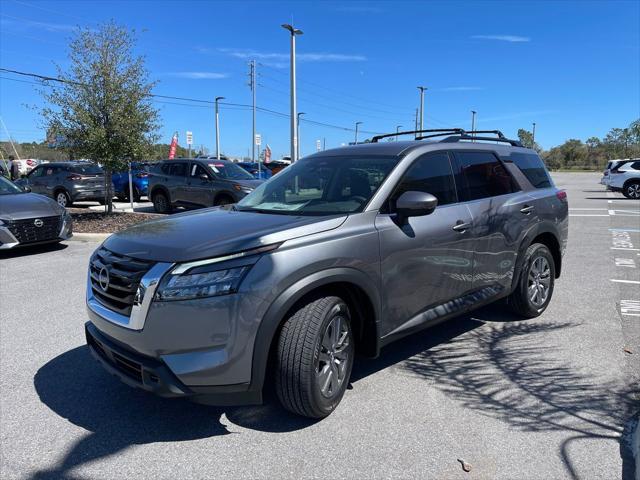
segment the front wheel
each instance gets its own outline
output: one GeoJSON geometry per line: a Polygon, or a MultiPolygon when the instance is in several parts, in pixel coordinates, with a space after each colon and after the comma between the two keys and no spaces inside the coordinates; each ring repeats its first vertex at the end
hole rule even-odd
{"type": "Polygon", "coordinates": [[[55,195],[55,199],[58,204],[64,208],[71,207],[72,203],[71,199],[68,194],[64,191],[58,191],[55,195]]]}
{"type": "Polygon", "coordinates": [[[624,186],[623,191],[623,195],[628,198],[633,199],[640,199],[640,182],[637,181],[633,181],[624,186]]]}
{"type": "Polygon", "coordinates": [[[171,212],[171,205],[167,197],[164,193],[157,193],[153,195],[152,200],[155,209],[157,213],[161,213],[163,214],[171,212]]]}
{"type": "Polygon", "coordinates": [[[523,265],[517,287],[509,297],[508,302],[514,312],[526,318],[532,318],[541,315],[546,309],[551,299],[554,290],[555,270],[555,263],[552,254],[544,244],[536,243],[529,246],[525,253],[523,265]]]}
{"type": "Polygon", "coordinates": [[[343,396],[349,381],[355,351],[348,306],[341,298],[334,296],[326,296],[312,301],[301,307],[286,320],[282,328],[278,343],[276,369],[276,392],[283,406],[294,413],[311,418],[322,418],[327,416],[337,407],[343,396]]]}

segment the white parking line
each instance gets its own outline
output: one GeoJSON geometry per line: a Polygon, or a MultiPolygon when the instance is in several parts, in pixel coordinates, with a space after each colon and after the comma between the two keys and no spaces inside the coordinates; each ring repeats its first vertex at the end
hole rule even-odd
{"type": "Polygon", "coordinates": [[[569,214],[569,217],[609,217],[609,215],[607,214],[569,214]]]}
{"type": "Polygon", "coordinates": [[[610,249],[617,250],[637,251],[640,251],[640,249],[638,248],[634,248],[616,247],[610,247],[610,249]]]}
{"type": "Polygon", "coordinates": [[[627,280],[611,279],[609,280],[616,283],[636,284],[640,285],[640,281],[627,280]]]}
{"type": "Polygon", "coordinates": [[[579,210],[596,211],[606,211],[609,209],[605,208],[579,208],[575,207],[577,208],[569,208],[569,211],[575,210],[579,210]]]}

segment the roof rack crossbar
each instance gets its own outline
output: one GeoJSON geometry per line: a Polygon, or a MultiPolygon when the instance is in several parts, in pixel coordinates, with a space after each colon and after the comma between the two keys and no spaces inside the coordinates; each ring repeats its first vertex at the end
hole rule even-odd
{"type": "Polygon", "coordinates": [[[494,134],[498,136],[500,138],[506,138],[504,134],[499,130],[475,130],[473,131],[467,131],[466,133],[470,135],[479,134],[494,134]]]}
{"type": "Polygon", "coordinates": [[[505,137],[483,137],[473,136],[466,133],[459,135],[453,135],[441,140],[441,143],[452,143],[457,142],[461,140],[484,141],[499,142],[508,143],[512,146],[518,147],[522,147],[522,144],[517,140],[510,139],[505,137]]]}
{"type": "MultiPolygon", "coordinates": [[[[446,129],[434,129],[420,130],[406,131],[384,134],[373,136],[371,139],[371,143],[377,143],[380,139],[400,136],[407,135],[415,135],[419,133],[429,133],[442,132],[439,134],[449,133],[453,133],[462,134],[466,132],[460,128],[448,128],[446,129]]],[[[426,137],[419,137],[422,138],[428,138],[426,137]]],[[[438,135],[432,135],[435,136],[440,136],[438,135]]],[[[415,138],[418,139],[418,137],[415,138]]]]}

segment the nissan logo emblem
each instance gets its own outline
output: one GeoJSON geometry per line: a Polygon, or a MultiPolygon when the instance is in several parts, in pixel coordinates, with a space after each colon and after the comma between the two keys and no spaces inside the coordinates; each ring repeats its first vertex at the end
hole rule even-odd
{"type": "Polygon", "coordinates": [[[109,274],[109,272],[106,267],[102,267],[99,273],[98,280],[98,282],[102,290],[106,292],[109,286],[110,279],[109,274]]]}
{"type": "Polygon", "coordinates": [[[43,226],[44,224],[44,222],[40,219],[38,218],[34,220],[34,226],[39,228],[43,226]]]}

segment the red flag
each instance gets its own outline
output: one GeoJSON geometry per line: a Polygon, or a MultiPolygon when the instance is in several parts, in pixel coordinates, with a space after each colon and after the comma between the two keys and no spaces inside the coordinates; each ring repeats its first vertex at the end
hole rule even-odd
{"type": "Polygon", "coordinates": [[[171,141],[169,155],[168,159],[174,159],[176,154],[176,150],[178,145],[178,132],[175,132],[173,136],[171,141]]]}
{"type": "Polygon", "coordinates": [[[271,162],[271,150],[268,144],[267,144],[264,151],[264,163],[266,164],[271,162]]]}

